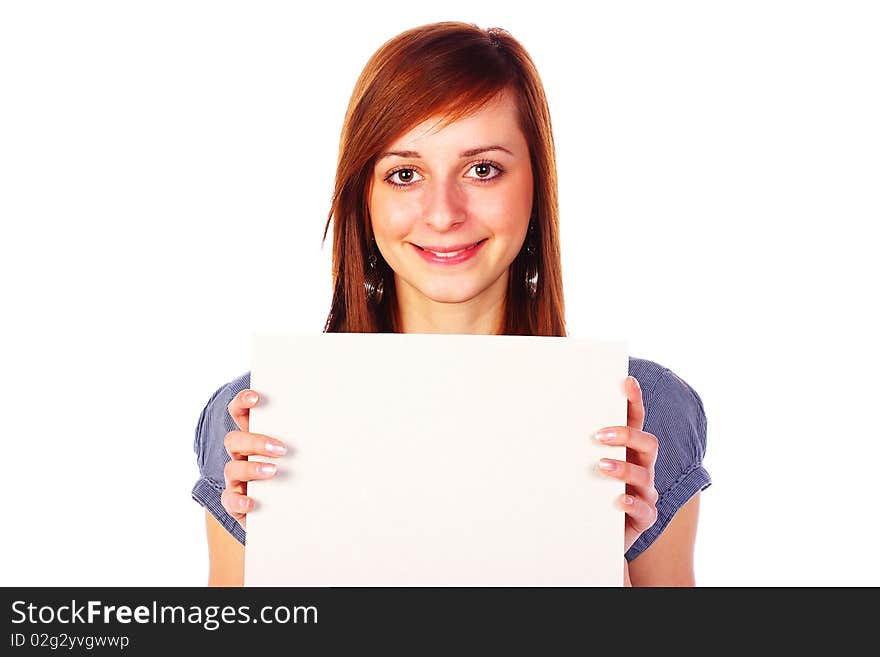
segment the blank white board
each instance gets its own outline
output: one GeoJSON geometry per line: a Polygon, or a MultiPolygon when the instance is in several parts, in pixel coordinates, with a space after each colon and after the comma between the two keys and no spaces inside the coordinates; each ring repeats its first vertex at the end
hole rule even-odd
{"type": "Polygon", "coordinates": [[[279,465],[275,478],[249,483],[248,493],[257,503],[247,519],[245,586],[618,586],[622,584],[624,514],[614,504],[625,485],[595,471],[600,457],[625,459],[625,448],[598,444],[590,435],[601,427],[626,424],[625,380],[629,369],[624,341],[566,337],[460,335],[262,332],[254,335],[250,387],[261,394],[261,402],[250,414],[250,431],[280,438],[289,448],[282,458],[250,457],[279,465]]]}

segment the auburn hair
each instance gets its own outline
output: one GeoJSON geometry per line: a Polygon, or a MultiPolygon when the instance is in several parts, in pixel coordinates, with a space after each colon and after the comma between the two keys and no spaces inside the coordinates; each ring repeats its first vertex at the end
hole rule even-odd
{"type": "Polygon", "coordinates": [[[463,22],[439,22],[411,29],[386,42],[373,54],[358,78],[347,109],[341,133],[334,191],[322,242],[322,246],[333,223],[332,275],[333,298],[323,332],[401,332],[393,272],[378,252],[376,264],[385,281],[381,304],[368,303],[364,283],[373,236],[367,196],[377,158],[395,140],[430,117],[441,116],[443,126],[477,111],[503,91],[512,91],[518,110],[520,126],[529,147],[534,184],[532,216],[535,223],[533,238],[538,272],[538,290],[534,300],[527,295],[525,283],[525,245],[509,267],[502,334],[515,335],[566,336],[559,235],[557,179],[554,144],[548,106],[540,77],[527,51],[506,31],[499,28],[484,29],[463,22]]]}

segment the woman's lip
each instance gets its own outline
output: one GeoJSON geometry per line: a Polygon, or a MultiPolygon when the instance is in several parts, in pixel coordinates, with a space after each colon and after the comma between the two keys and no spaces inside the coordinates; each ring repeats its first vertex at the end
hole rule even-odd
{"type": "Polygon", "coordinates": [[[429,246],[423,246],[413,243],[416,246],[426,251],[432,251],[438,253],[447,253],[466,249],[471,247],[483,240],[474,241],[449,247],[429,246]]]}
{"type": "Polygon", "coordinates": [[[413,244],[416,253],[424,260],[430,264],[445,266],[456,265],[467,261],[475,257],[481,251],[482,247],[486,242],[486,238],[460,250],[461,252],[454,255],[437,255],[429,250],[425,250],[413,244]]]}

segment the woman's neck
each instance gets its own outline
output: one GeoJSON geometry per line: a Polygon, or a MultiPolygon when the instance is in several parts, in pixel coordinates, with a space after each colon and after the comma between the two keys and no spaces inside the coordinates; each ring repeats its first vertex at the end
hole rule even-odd
{"type": "Polygon", "coordinates": [[[401,333],[448,334],[501,334],[503,326],[507,280],[506,274],[477,296],[469,300],[453,303],[438,302],[428,298],[407,284],[397,283],[398,312],[401,333]]]}

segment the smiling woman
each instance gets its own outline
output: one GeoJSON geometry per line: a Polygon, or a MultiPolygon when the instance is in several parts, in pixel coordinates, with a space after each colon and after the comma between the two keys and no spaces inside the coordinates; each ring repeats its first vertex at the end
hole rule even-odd
{"type": "Polygon", "coordinates": [[[384,44],[365,65],[351,97],[342,132],[333,204],[324,233],[333,222],[334,297],[325,329],[330,332],[430,332],[565,336],[564,306],[560,260],[555,155],[548,106],[538,73],[526,50],[507,31],[451,22],[411,29],[384,44]],[[481,242],[478,249],[451,257],[438,254],[458,251],[481,242]],[[360,287],[365,275],[369,284],[362,297],[360,287]],[[530,295],[527,276],[536,290],[530,295]]]}
{"type": "MultiPolygon", "coordinates": [[[[367,63],[351,96],[341,135],[334,196],[324,233],[333,225],[333,297],[324,332],[442,333],[565,336],[555,153],[548,107],[539,75],[524,48],[506,31],[447,21],[410,30],[385,43],[367,63]]],[[[603,430],[595,439],[607,444],[627,446],[627,461],[601,460],[596,469],[627,484],[618,502],[624,516],[625,578],[634,585],[693,585],[693,557],[700,491],[711,483],[702,461],[706,445],[706,418],[699,395],[671,370],[647,360],[631,358],[625,390],[628,400],[627,425],[603,430]]],[[[218,389],[203,410],[196,428],[195,448],[201,474],[192,496],[206,508],[211,584],[242,584],[246,517],[255,503],[247,494],[247,481],[274,477],[274,465],[248,461],[249,455],[279,456],[286,447],[274,438],[249,432],[249,410],[260,402],[247,373],[218,389]]]]}
{"type": "Polygon", "coordinates": [[[473,114],[438,129],[443,115],[425,120],[393,142],[392,149],[378,158],[368,192],[370,217],[376,246],[394,275],[401,332],[501,333],[509,267],[522,248],[533,208],[533,183],[529,146],[519,126],[519,115],[512,92],[501,93],[473,114]],[[461,151],[462,144],[490,144],[461,151]]]}

